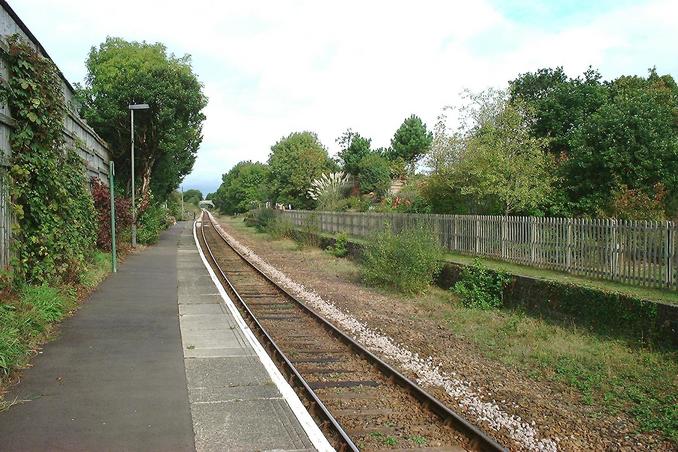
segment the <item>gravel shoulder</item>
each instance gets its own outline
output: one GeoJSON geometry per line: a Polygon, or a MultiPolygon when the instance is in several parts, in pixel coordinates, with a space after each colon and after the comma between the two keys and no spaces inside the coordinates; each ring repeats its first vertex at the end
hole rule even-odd
{"type": "MultiPolygon", "coordinates": [[[[423,357],[432,357],[442,371],[464,381],[487,402],[495,401],[503,411],[535,426],[541,437],[554,440],[560,450],[673,450],[673,446],[657,434],[637,433],[637,426],[633,419],[620,412],[613,414],[598,409],[595,404],[585,403],[580,393],[567,385],[538,378],[492,356],[492,346],[482,349],[450,327],[450,312],[445,309],[445,304],[453,302],[452,297],[444,291],[432,288],[427,294],[415,297],[408,297],[366,287],[360,283],[356,265],[344,259],[338,259],[317,248],[306,248],[301,251],[296,243],[288,240],[271,241],[268,235],[255,233],[253,229],[246,228],[240,219],[221,217],[219,222],[227,232],[279,270],[371,328],[392,338],[423,357]]],[[[482,425],[482,420],[474,419],[470,412],[440,388],[431,385],[428,389],[450,406],[482,425]]],[[[494,431],[487,429],[502,443],[518,451],[521,447],[502,430],[494,431]]],[[[418,377],[411,372],[403,371],[411,377],[418,377]]]]}

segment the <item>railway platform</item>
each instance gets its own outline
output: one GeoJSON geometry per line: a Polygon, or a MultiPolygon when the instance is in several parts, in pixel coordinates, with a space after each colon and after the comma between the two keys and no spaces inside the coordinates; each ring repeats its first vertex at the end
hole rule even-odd
{"type": "Polygon", "coordinates": [[[159,244],[127,258],[126,262],[94,292],[76,315],[62,323],[59,337],[47,345],[33,361],[33,367],[24,371],[21,383],[12,388],[5,400],[20,402],[0,414],[0,436],[3,450],[173,450],[312,450],[320,440],[313,436],[313,427],[305,423],[309,413],[296,411],[278,380],[259,355],[248,334],[227,309],[194,242],[191,223],[180,223],[162,234],[159,244]]]}

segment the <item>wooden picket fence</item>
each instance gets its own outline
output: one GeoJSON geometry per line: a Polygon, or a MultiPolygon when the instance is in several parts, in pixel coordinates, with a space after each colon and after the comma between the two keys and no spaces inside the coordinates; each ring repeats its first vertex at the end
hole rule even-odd
{"type": "Polygon", "coordinates": [[[288,210],[278,212],[298,227],[311,226],[327,233],[344,232],[354,237],[365,238],[374,232],[389,227],[396,233],[408,227],[424,227],[431,230],[439,239],[442,246],[451,251],[503,260],[520,264],[647,287],[678,289],[678,225],[670,221],[642,221],[609,219],[553,218],[513,216],[456,215],[376,213],[327,212],[288,210]]]}

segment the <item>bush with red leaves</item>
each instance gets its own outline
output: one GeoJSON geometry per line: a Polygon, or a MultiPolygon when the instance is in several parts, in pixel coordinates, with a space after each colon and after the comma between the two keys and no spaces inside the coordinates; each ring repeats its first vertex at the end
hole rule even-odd
{"type": "MultiPolygon", "coordinates": [[[[94,204],[98,214],[98,227],[97,246],[104,251],[111,251],[111,232],[110,209],[110,193],[109,188],[102,183],[100,179],[96,178],[92,178],[92,195],[94,200],[94,204]]],[[[131,226],[132,222],[131,202],[130,198],[116,197],[115,202],[116,234],[131,226]]]]}

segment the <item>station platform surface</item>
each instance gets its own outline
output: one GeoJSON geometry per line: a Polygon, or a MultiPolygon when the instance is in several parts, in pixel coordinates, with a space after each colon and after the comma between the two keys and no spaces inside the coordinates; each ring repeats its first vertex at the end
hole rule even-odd
{"type": "Polygon", "coordinates": [[[222,450],[312,450],[311,443],[294,415],[229,314],[219,301],[219,296],[194,244],[191,223],[180,223],[162,234],[159,244],[128,258],[90,297],[74,317],[62,322],[59,337],[47,345],[33,361],[33,367],[24,371],[22,381],[5,396],[8,401],[16,399],[21,402],[0,414],[0,448],[4,450],[143,450],[147,451],[222,450]]]}

